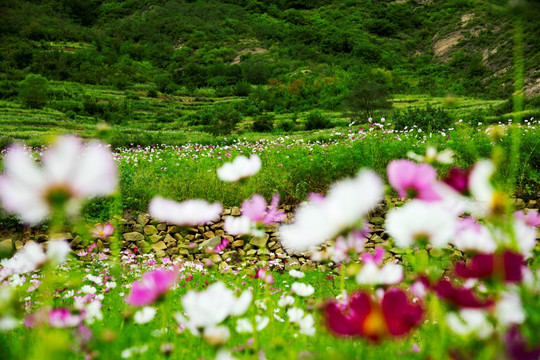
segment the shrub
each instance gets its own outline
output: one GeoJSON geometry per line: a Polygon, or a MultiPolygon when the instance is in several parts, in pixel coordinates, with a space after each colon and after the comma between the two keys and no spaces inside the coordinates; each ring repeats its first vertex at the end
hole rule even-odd
{"type": "Polygon", "coordinates": [[[156,90],[152,88],[153,89],[149,89],[147,93],[147,97],[153,98],[157,98],[158,96],[158,94],[156,90]]]}
{"type": "Polygon", "coordinates": [[[249,95],[251,92],[251,85],[246,81],[240,81],[242,82],[238,82],[234,87],[234,95],[237,96],[241,96],[245,97],[249,95]]]}
{"type": "Polygon", "coordinates": [[[256,132],[270,132],[273,130],[274,126],[274,115],[270,114],[263,114],[265,115],[258,116],[255,120],[252,125],[252,130],[256,132]]]}
{"type": "Polygon", "coordinates": [[[230,105],[221,105],[216,108],[213,114],[213,118],[208,129],[210,133],[215,136],[220,135],[227,135],[231,133],[235,130],[237,125],[241,120],[241,114],[230,105]]]}
{"type": "Polygon", "coordinates": [[[313,111],[309,113],[308,114],[306,119],[305,128],[307,130],[325,129],[331,127],[331,123],[329,119],[320,111],[313,111]]]}
{"type": "Polygon", "coordinates": [[[46,104],[48,100],[48,80],[42,76],[38,74],[28,74],[25,78],[19,85],[19,96],[24,106],[31,108],[43,108],[46,104]]]}
{"type": "Polygon", "coordinates": [[[278,126],[279,129],[285,132],[290,132],[294,131],[296,127],[294,123],[292,121],[284,120],[280,122],[278,126]]]}
{"type": "Polygon", "coordinates": [[[394,116],[395,128],[399,130],[416,125],[419,128],[426,132],[430,132],[447,129],[452,126],[453,118],[449,112],[445,109],[432,107],[428,105],[425,109],[419,108],[410,108],[403,111],[395,111],[394,116]]]}

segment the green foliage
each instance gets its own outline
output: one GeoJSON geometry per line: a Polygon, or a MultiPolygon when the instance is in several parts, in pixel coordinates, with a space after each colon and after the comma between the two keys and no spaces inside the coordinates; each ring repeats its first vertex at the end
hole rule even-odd
{"type": "Polygon", "coordinates": [[[252,130],[256,132],[271,132],[274,128],[274,116],[271,114],[262,114],[264,115],[257,116],[254,121],[252,125],[252,130]]]}
{"type": "Polygon", "coordinates": [[[221,105],[216,107],[215,111],[213,113],[213,118],[208,129],[210,133],[216,136],[221,135],[226,135],[230,134],[235,130],[237,125],[242,119],[241,114],[235,109],[229,105],[221,105]]]}
{"type": "Polygon", "coordinates": [[[423,132],[429,133],[433,132],[446,130],[452,126],[454,120],[449,111],[441,108],[432,107],[428,105],[425,109],[419,108],[410,108],[403,111],[396,111],[393,116],[396,129],[402,130],[406,128],[410,129],[415,128],[419,129],[423,132]]]}
{"type": "Polygon", "coordinates": [[[366,68],[362,68],[351,75],[347,82],[348,92],[345,99],[347,107],[353,111],[361,114],[365,117],[372,117],[375,110],[392,107],[389,101],[390,95],[390,87],[383,73],[366,68]]]}
{"type": "Polygon", "coordinates": [[[29,108],[43,108],[46,104],[48,100],[48,80],[42,76],[38,74],[28,74],[23,81],[19,84],[19,96],[23,105],[29,108]]]}
{"type": "Polygon", "coordinates": [[[326,115],[320,111],[313,111],[309,113],[308,114],[306,118],[305,127],[306,130],[310,130],[325,129],[331,127],[331,123],[330,121],[326,115]]]}

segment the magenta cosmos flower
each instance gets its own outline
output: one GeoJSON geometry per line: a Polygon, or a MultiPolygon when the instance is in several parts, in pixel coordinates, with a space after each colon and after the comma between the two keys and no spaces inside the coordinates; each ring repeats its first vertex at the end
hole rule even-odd
{"type": "Polygon", "coordinates": [[[492,306],[495,302],[491,299],[482,300],[477,297],[471,288],[454,286],[450,280],[442,279],[432,287],[438,297],[460,308],[483,308],[492,306]]]}
{"type": "Polygon", "coordinates": [[[110,149],[104,144],[97,142],[91,142],[84,146],[80,138],[73,136],[65,136],[59,138],[53,146],[44,151],[42,158],[42,167],[38,166],[33,156],[27,150],[20,146],[14,146],[9,149],[4,159],[4,168],[5,172],[0,178],[0,199],[5,209],[19,216],[25,223],[34,224],[41,222],[54,211],[61,211],[68,215],[76,215],[83,200],[89,197],[108,195],[117,189],[117,168],[110,149]]]}
{"type": "Polygon", "coordinates": [[[155,271],[144,273],[140,281],[135,281],[132,286],[131,292],[126,300],[127,303],[134,306],[145,306],[154,302],[168,291],[176,282],[179,273],[175,270],[167,271],[159,269],[155,271]]]}
{"type": "Polygon", "coordinates": [[[523,277],[522,271],[524,262],[524,255],[510,251],[505,251],[504,253],[486,254],[477,254],[470,259],[469,263],[459,262],[455,265],[455,273],[459,276],[465,278],[477,278],[481,279],[486,278],[497,278],[505,282],[521,282],[523,277]]]}
{"type": "Polygon", "coordinates": [[[417,164],[408,160],[396,160],[389,163],[387,170],[388,178],[390,183],[398,192],[399,196],[403,198],[408,197],[415,198],[426,201],[435,201],[440,200],[440,196],[435,191],[434,186],[436,179],[436,170],[431,166],[427,164],[417,164]]]}
{"type": "Polygon", "coordinates": [[[328,302],[324,309],[327,324],[331,331],[338,335],[364,337],[376,341],[386,337],[397,337],[405,335],[421,322],[423,311],[421,305],[411,303],[403,290],[396,288],[392,288],[385,292],[380,302],[376,300],[368,294],[363,292],[354,294],[349,298],[347,303],[343,304],[333,301],[328,302]]]}

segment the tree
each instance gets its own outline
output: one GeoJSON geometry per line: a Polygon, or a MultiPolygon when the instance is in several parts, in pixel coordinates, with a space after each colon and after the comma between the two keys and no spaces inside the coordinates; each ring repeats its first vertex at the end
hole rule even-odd
{"type": "Polygon", "coordinates": [[[390,87],[383,73],[375,72],[368,68],[364,68],[354,74],[348,79],[347,84],[349,91],[345,99],[346,105],[353,111],[363,114],[366,118],[371,117],[376,109],[387,108],[391,106],[388,100],[390,96],[390,87]]]}
{"type": "Polygon", "coordinates": [[[48,80],[44,77],[38,74],[28,74],[23,81],[19,84],[19,96],[22,102],[26,107],[33,108],[43,108],[46,104],[48,100],[48,80]]]}

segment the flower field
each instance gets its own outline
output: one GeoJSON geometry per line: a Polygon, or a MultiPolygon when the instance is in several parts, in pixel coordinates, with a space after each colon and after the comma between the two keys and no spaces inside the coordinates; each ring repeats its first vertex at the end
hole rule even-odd
{"type": "MultiPolygon", "coordinates": [[[[414,359],[537,359],[540,355],[540,273],[538,267],[538,209],[515,210],[513,196],[516,185],[535,196],[538,183],[538,124],[533,119],[522,124],[501,124],[486,128],[457,122],[453,128],[430,135],[415,127],[398,132],[381,121],[366,128],[351,124],[346,132],[333,131],[328,138],[308,141],[292,136],[254,142],[234,141],[216,145],[155,146],[112,149],[104,143],[65,135],[45,149],[13,146],[3,152],[0,197],[4,210],[28,225],[46,225],[50,235],[45,243],[29,242],[15,253],[2,241],[0,269],[0,351],[6,359],[92,358],[259,359],[374,359],[400,357],[414,359]],[[288,251],[282,262],[264,254],[252,260],[214,262],[202,257],[191,260],[143,253],[136,248],[122,249],[120,218],[124,209],[142,210],[165,224],[163,235],[175,228],[205,226],[219,219],[225,206],[241,206],[239,216],[226,218],[222,226],[228,235],[264,238],[266,226],[277,226],[281,245],[288,251]],[[382,202],[389,207],[383,223],[386,242],[375,246],[367,243],[369,213],[382,202]],[[316,269],[298,269],[287,262],[294,252],[309,253],[316,269]],[[85,250],[72,251],[63,234],[71,228],[84,235],[85,250]],[[288,222],[280,204],[298,205],[293,220],[288,222]],[[396,204],[388,200],[397,196],[403,200],[396,204]]],[[[221,255],[231,245],[225,236],[208,253],[221,255]]],[[[203,239],[194,237],[187,246],[196,247],[203,239]]]]}

